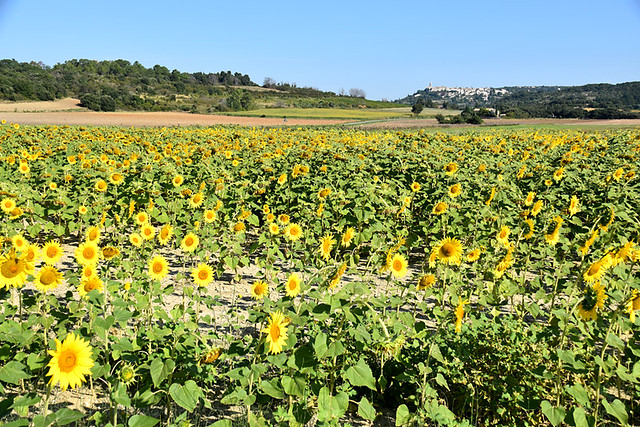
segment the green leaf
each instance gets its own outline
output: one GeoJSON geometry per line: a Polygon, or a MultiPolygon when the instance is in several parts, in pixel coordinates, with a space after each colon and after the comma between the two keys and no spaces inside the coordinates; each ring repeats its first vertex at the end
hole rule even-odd
{"type": "Polygon", "coordinates": [[[433,344],[430,349],[430,356],[434,358],[439,362],[443,364],[445,363],[444,359],[438,346],[434,344],[433,344]]]}
{"type": "MultiPolygon", "coordinates": [[[[24,427],[29,426],[29,422],[27,419],[21,418],[23,419],[20,419],[2,424],[3,427],[24,427]]],[[[35,424],[35,419],[34,421],[34,426],[35,424]]],[[[40,417],[42,417],[41,414],[40,417]]]]}
{"type": "Polygon", "coordinates": [[[158,387],[162,381],[166,379],[173,370],[175,366],[175,362],[171,359],[167,359],[164,363],[161,358],[157,358],[152,361],[150,368],[150,372],[154,386],[158,387]]]}
{"type": "Polygon", "coordinates": [[[578,403],[584,407],[590,408],[590,403],[588,394],[584,387],[580,384],[574,384],[576,385],[565,387],[566,390],[576,401],[578,403]]]}
{"type": "Polygon", "coordinates": [[[318,396],[318,420],[320,421],[327,422],[336,421],[345,414],[348,407],[349,401],[348,395],[344,392],[340,392],[336,396],[332,396],[328,388],[323,386],[318,396]]]}
{"type": "Polygon", "coordinates": [[[160,420],[150,416],[142,415],[134,415],[129,419],[128,423],[128,427],[152,427],[159,423],[160,420]]]}
{"type": "Polygon", "coordinates": [[[565,409],[562,407],[553,407],[549,401],[545,400],[541,402],[541,409],[543,413],[549,420],[553,426],[557,426],[564,420],[565,416],[565,409]]]}
{"type": "Polygon", "coordinates": [[[23,371],[25,366],[19,362],[15,361],[10,361],[4,366],[0,370],[0,381],[7,383],[15,384],[18,385],[21,379],[25,379],[31,376],[23,371]]]}
{"type": "Polygon", "coordinates": [[[617,335],[610,333],[609,333],[606,338],[606,342],[610,345],[623,352],[625,344],[617,335]]]}
{"type": "Polygon", "coordinates": [[[314,344],[314,348],[316,355],[318,359],[322,359],[323,357],[327,356],[327,335],[321,332],[317,334],[314,344]]]}
{"type": "Polygon", "coordinates": [[[355,366],[350,367],[346,372],[346,379],[354,386],[365,386],[375,391],[376,390],[375,381],[372,372],[370,368],[365,361],[364,358],[360,358],[358,362],[355,366]]]}
{"type": "Polygon", "coordinates": [[[395,425],[397,426],[401,426],[409,424],[410,420],[410,413],[408,408],[406,404],[402,404],[397,408],[396,413],[396,418],[395,425]]]}
{"type": "Polygon", "coordinates": [[[624,425],[628,425],[628,415],[624,403],[617,399],[616,399],[610,404],[606,399],[602,399],[602,403],[606,410],[609,414],[615,417],[624,425]]]}
{"type": "Polygon", "coordinates": [[[586,417],[586,413],[582,407],[579,406],[574,409],[573,414],[574,426],[577,427],[590,427],[586,417]]]}
{"type": "Polygon", "coordinates": [[[376,417],[376,411],[375,409],[366,398],[367,397],[362,397],[362,398],[358,405],[358,415],[365,419],[370,421],[374,421],[376,417]]]}
{"type": "Polygon", "coordinates": [[[169,392],[171,396],[178,405],[189,412],[193,411],[197,405],[200,397],[204,397],[202,390],[193,380],[188,380],[183,386],[175,383],[171,385],[169,392]]]}
{"type": "Polygon", "coordinates": [[[274,398],[279,399],[284,399],[284,392],[282,388],[278,384],[278,379],[276,378],[269,381],[261,381],[259,387],[262,392],[274,398]]]}
{"type": "Polygon", "coordinates": [[[29,393],[29,394],[15,398],[10,408],[25,407],[29,407],[35,405],[41,401],[41,397],[40,397],[34,393],[29,393]]]}
{"type": "Polygon", "coordinates": [[[303,378],[297,377],[293,378],[285,375],[281,377],[281,382],[284,390],[286,394],[293,396],[297,396],[302,397],[304,392],[306,388],[306,384],[303,378]]]}
{"type": "Polygon", "coordinates": [[[77,411],[66,408],[62,408],[56,412],[56,425],[66,425],[81,419],[86,415],[81,412],[77,411]]]}

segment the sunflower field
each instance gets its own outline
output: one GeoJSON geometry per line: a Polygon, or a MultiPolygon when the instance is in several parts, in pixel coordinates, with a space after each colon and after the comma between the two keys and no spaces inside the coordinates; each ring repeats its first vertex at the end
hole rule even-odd
{"type": "Polygon", "coordinates": [[[1,125],[0,132],[0,426],[89,425],[138,426],[399,424],[403,425],[638,425],[640,418],[640,181],[638,177],[640,131],[478,130],[457,135],[431,132],[366,131],[332,128],[122,128],[1,125]]]}

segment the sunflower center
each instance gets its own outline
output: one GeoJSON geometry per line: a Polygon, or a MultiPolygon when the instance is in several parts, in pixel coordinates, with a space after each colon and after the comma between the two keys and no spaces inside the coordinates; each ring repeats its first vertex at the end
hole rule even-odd
{"type": "Polygon", "coordinates": [[[42,273],[40,277],[40,281],[43,285],[48,286],[52,284],[56,281],[56,276],[52,271],[48,270],[46,270],[46,271],[42,273]]]}
{"type": "Polygon", "coordinates": [[[46,252],[46,254],[49,258],[53,258],[56,257],[58,251],[57,250],[55,247],[49,247],[46,252]]]}
{"type": "Polygon", "coordinates": [[[455,249],[453,245],[449,243],[447,243],[443,245],[440,250],[441,254],[445,257],[449,257],[453,255],[455,253],[455,249]]]}
{"type": "Polygon", "coordinates": [[[96,289],[95,284],[93,281],[89,281],[85,283],[84,288],[85,292],[90,292],[95,289],[96,289]]]}
{"type": "Polygon", "coordinates": [[[160,236],[162,239],[166,239],[167,238],[169,233],[168,230],[163,228],[161,231],[160,236]]]}
{"type": "Polygon", "coordinates": [[[74,352],[69,350],[62,352],[59,357],[59,367],[61,371],[67,373],[72,371],[76,366],[76,356],[74,352]]]}
{"type": "Polygon", "coordinates": [[[204,280],[208,278],[208,272],[205,270],[200,270],[198,274],[199,279],[204,280]]]}
{"type": "Polygon", "coordinates": [[[295,280],[291,280],[288,282],[288,286],[290,290],[295,290],[297,288],[297,284],[295,280]]]}
{"type": "Polygon", "coordinates": [[[160,273],[163,269],[163,267],[161,263],[157,262],[153,264],[153,269],[154,273],[160,273]]]}
{"type": "Polygon", "coordinates": [[[88,247],[83,250],[82,254],[84,258],[89,260],[94,258],[95,254],[95,252],[93,248],[88,247]]]}
{"type": "Polygon", "coordinates": [[[187,237],[185,241],[185,245],[188,246],[192,246],[194,243],[194,241],[192,237],[187,237]]]}
{"type": "Polygon", "coordinates": [[[17,263],[14,259],[10,259],[10,260],[4,262],[0,268],[1,273],[3,277],[8,278],[12,278],[16,276],[19,272],[20,269],[18,264],[17,263]]]}
{"type": "Polygon", "coordinates": [[[396,260],[393,262],[393,266],[392,266],[395,271],[398,271],[402,270],[403,266],[403,264],[401,260],[396,260]]]}
{"type": "Polygon", "coordinates": [[[275,323],[271,325],[270,330],[270,335],[273,341],[274,341],[278,340],[281,335],[280,330],[280,328],[278,324],[275,323]]]}
{"type": "Polygon", "coordinates": [[[596,263],[592,265],[588,271],[587,275],[590,276],[595,276],[599,273],[600,269],[600,263],[596,263]]]}

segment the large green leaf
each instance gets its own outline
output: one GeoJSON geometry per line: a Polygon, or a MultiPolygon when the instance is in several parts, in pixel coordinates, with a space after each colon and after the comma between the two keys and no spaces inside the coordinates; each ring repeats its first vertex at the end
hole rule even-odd
{"type": "Polygon", "coordinates": [[[200,387],[192,380],[188,380],[184,385],[173,383],[169,389],[169,393],[176,403],[177,404],[189,412],[193,411],[197,405],[200,397],[205,397],[200,387]]]}
{"type": "Polygon", "coordinates": [[[372,373],[370,368],[365,361],[364,358],[360,358],[357,364],[347,369],[345,376],[348,381],[354,386],[364,386],[376,391],[375,380],[372,373]]]}

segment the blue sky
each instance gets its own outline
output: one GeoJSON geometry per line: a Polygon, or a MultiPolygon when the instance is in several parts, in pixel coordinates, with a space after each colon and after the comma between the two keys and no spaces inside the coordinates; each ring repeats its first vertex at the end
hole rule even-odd
{"type": "Polygon", "coordinates": [[[0,0],[0,58],[12,58],[21,61],[41,61],[48,65],[80,58],[103,60],[124,59],[150,67],[157,64],[187,72],[215,72],[225,70],[247,74],[260,85],[265,77],[336,92],[353,88],[363,89],[369,99],[398,99],[423,88],[431,82],[435,86],[497,87],[515,85],[579,85],[589,83],[615,83],[640,80],[640,0],[574,0],[424,1],[285,1],[153,1],[119,0],[102,1],[0,0]]]}

